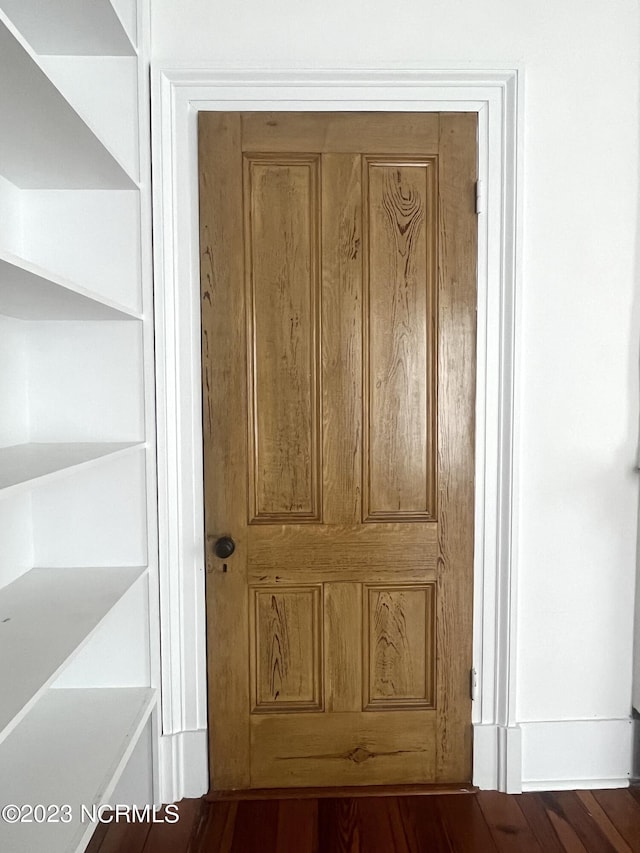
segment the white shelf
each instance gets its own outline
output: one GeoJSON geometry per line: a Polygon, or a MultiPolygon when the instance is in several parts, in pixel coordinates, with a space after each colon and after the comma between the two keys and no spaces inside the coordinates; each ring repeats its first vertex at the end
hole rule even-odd
{"type": "Polygon", "coordinates": [[[37,55],[38,64],[56,88],[63,94],[65,99],[123,168],[132,180],[138,182],[140,175],[140,154],[138,126],[138,57],[124,56],[99,56],[37,55]]]}
{"type": "Polygon", "coordinates": [[[123,453],[142,446],[139,442],[112,442],[108,443],[29,443],[0,448],[0,497],[10,489],[63,472],[108,456],[123,453]]]}
{"type": "Polygon", "coordinates": [[[100,623],[146,570],[143,566],[95,568],[35,568],[0,590],[0,698],[0,743],[14,729],[63,668],[80,650],[100,623]]]}
{"type": "Polygon", "coordinates": [[[0,126],[0,171],[10,182],[23,189],[135,189],[137,185],[117,159],[94,134],[54,85],[41,68],[36,54],[4,14],[0,12],[0,111],[3,120],[0,126]]]}
{"type": "Polygon", "coordinates": [[[115,56],[135,55],[135,50],[109,0],[22,0],[2,0],[2,8],[38,54],[94,55],[115,56]]]}
{"type": "Polygon", "coordinates": [[[140,319],[140,315],[113,301],[108,300],[25,259],[13,254],[0,250],[0,314],[27,320],[131,320],[140,319]]]}
{"type": "Polygon", "coordinates": [[[73,818],[72,823],[0,823],[0,849],[14,853],[70,853],[83,851],[92,834],[96,824],[81,821],[81,806],[107,803],[156,703],[155,691],[147,688],[125,688],[121,689],[51,689],[40,701],[0,747],[0,802],[21,804],[52,803],[70,805],[73,818]]]}

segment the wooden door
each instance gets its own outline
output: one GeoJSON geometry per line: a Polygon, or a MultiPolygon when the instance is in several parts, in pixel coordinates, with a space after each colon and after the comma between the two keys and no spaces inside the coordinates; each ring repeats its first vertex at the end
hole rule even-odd
{"type": "Polygon", "coordinates": [[[213,789],[463,782],[471,778],[471,709],[469,692],[472,628],[473,489],[476,251],[474,188],[476,173],[476,116],[471,114],[263,113],[201,113],[199,125],[203,387],[206,515],[210,758],[213,789]],[[226,559],[215,556],[214,543],[224,534],[233,538],[236,551],[226,559]]]}

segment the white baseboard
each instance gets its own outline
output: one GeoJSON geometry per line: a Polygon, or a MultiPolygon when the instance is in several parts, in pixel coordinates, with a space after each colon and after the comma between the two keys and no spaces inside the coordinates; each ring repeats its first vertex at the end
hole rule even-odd
{"type": "Polygon", "coordinates": [[[633,738],[634,720],[626,719],[572,720],[548,722],[528,722],[519,724],[522,734],[522,791],[530,791],[627,787],[631,778],[633,761],[633,738]]]}
{"type": "Polygon", "coordinates": [[[509,793],[521,793],[522,787],[521,731],[519,726],[500,726],[492,724],[476,724],[474,727],[473,784],[482,790],[497,790],[509,793]]]}
{"type": "Polygon", "coordinates": [[[601,778],[593,779],[572,779],[537,781],[523,783],[523,792],[564,791],[614,789],[629,787],[630,781],[629,777],[621,777],[619,778],[605,779],[601,778]]]}
{"type": "Polygon", "coordinates": [[[164,804],[177,802],[185,797],[198,798],[207,793],[209,787],[208,768],[208,747],[206,730],[196,730],[161,736],[159,747],[159,788],[160,802],[164,804]]]}

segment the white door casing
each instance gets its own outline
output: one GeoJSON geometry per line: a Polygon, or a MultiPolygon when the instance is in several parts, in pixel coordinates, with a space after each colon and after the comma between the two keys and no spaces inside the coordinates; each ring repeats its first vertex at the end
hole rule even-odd
{"type": "Polygon", "coordinates": [[[517,793],[521,788],[520,732],[515,717],[517,471],[518,423],[517,397],[519,305],[518,301],[522,170],[522,70],[493,70],[287,70],[162,68],[153,69],[152,128],[154,175],[154,229],[157,384],[160,595],[162,675],[162,731],[160,755],[160,798],[167,803],[208,790],[205,592],[201,401],[197,114],[199,110],[350,111],[477,111],[480,202],[478,218],[478,298],[474,592],[474,785],[517,793]]]}

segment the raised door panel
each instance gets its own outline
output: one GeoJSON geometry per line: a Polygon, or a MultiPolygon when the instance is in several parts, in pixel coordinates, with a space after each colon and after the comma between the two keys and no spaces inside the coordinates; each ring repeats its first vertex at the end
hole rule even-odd
{"type": "Polygon", "coordinates": [[[276,589],[264,588],[253,589],[252,638],[253,657],[252,666],[252,686],[253,712],[275,712],[321,710],[323,702],[322,675],[322,587],[309,587],[276,589]]]}
{"type": "Polygon", "coordinates": [[[245,209],[245,260],[247,287],[249,362],[249,516],[252,523],[271,523],[321,519],[320,433],[319,414],[320,377],[319,372],[319,158],[312,156],[275,157],[246,155],[244,159],[245,209]]]}
{"type": "Polygon", "coordinates": [[[417,586],[395,587],[365,587],[364,601],[364,661],[363,706],[370,709],[429,708],[435,706],[435,675],[436,665],[435,642],[435,583],[417,586]]]}
{"type": "Polygon", "coordinates": [[[437,201],[436,159],[365,158],[363,163],[364,311],[364,425],[363,520],[429,520],[435,518],[436,335],[437,201]]]}
{"type": "Polygon", "coordinates": [[[390,714],[384,711],[303,715],[253,715],[251,722],[251,787],[275,787],[392,784],[402,784],[411,781],[434,779],[436,751],[435,746],[436,712],[426,710],[399,711],[390,714]]]}

